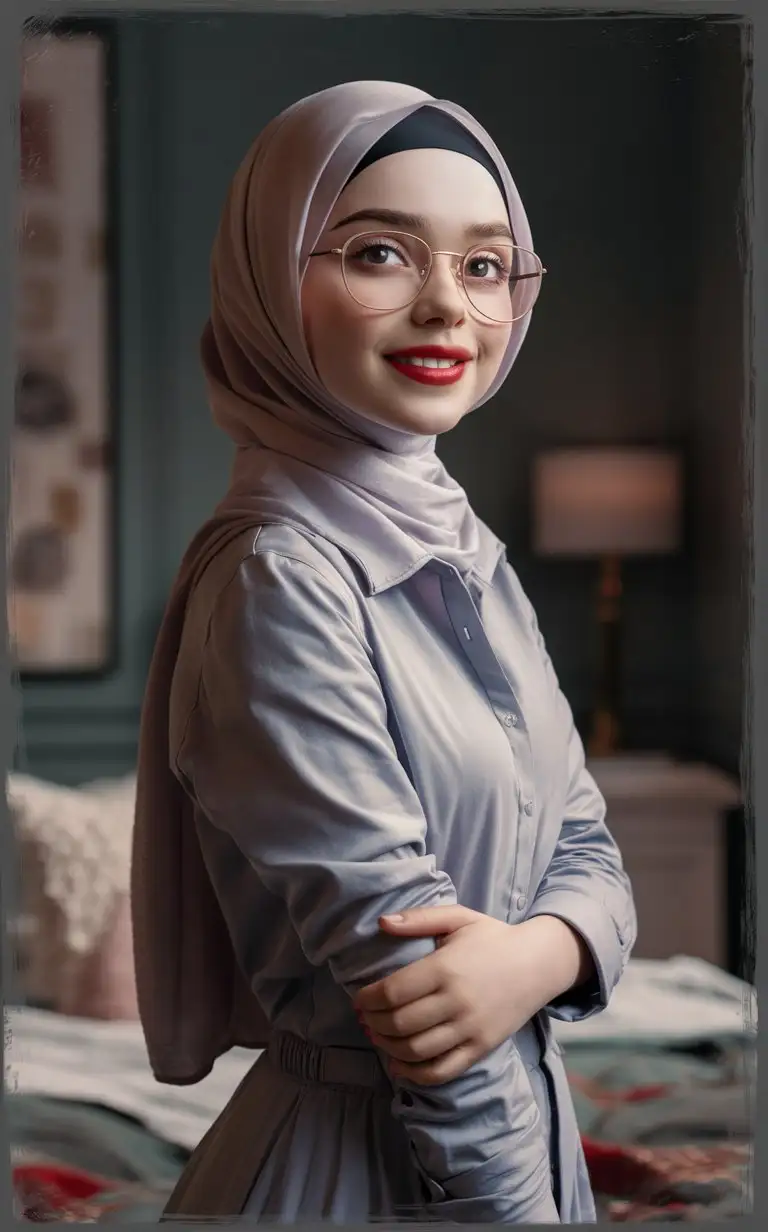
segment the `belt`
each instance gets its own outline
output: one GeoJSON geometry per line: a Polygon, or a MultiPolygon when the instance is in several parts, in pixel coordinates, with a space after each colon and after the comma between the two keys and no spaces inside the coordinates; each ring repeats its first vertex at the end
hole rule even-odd
{"type": "MultiPolygon", "coordinates": [[[[276,1032],[271,1035],[266,1052],[272,1065],[277,1069],[301,1081],[331,1085],[364,1088],[392,1093],[392,1084],[376,1052],[371,1048],[358,1048],[317,1045],[289,1032],[276,1032]]],[[[513,1038],[525,1068],[536,1068],[540,1065],[546,1046],[544,1031],[538,1022],[530,1022],[513,1038]]]]}

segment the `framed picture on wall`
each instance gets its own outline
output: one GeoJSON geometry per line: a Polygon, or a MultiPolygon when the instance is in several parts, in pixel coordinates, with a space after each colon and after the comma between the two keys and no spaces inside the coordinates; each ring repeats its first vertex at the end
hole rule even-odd
{"type": "Polygon", "coordinates": [[[7,598],[10,636],[17,668],[25,675],[53,676],[103,673],[113,660],[115,626],[114,495],[112,390],[112,272],[107,241],[110,151],[108,92],[110,46],[106,32],[70,26],[27,36],[23,41],[20,122],[19,241],[16,298],[16,391],[11,447],[11,492],[7,598]]]}

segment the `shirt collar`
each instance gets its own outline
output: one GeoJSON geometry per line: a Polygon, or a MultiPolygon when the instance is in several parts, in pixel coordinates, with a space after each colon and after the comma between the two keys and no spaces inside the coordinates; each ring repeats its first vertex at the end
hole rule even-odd
{"type": "MultiPolygon", "coordinates": [[[[327,525],[316,529],[326,538],[356,562],[362,572],[370,594],[382,593],[406,581],[426,565],[436,565],[453,572],[453,566],[445,563],[395,526],[389,524],[383,532],[379,526],[375,536],[359,532],[350,526],[327,525]]],[[[476,580],[482,585],[490,585],[500,562],[506,552],[506,547],[481,520],[477,518],[480,543],[475,561],[465,580],[476,580]]]]}
{"type": "MultiPolygon", "coordinates": [[[[455,567],[427,549],[393,521],[373,509],[343,483],[329,481],[316,488],[303,482],[303,475],[295,477],[285,465],[275,469],[274,475],[267,475],[256,500],[260,518],[266,523],[274,521],[292,524],[309,534],[325,538],[356,563],[362,575],[363,583],[369,594],[381,593],[405,581],[429,564],[455,573],[455,567]]],[[[465,580],[490,585],[506,547],[481,520],[477,519],[479,535],[478,551],[465,580]]]]}

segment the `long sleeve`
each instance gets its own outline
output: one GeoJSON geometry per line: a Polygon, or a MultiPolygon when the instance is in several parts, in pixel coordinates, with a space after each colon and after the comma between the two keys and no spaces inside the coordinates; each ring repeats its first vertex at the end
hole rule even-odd
{"type": "Polygon", "coordinates": [[[566,1021],[578,1021],[606,1008],[611,995],[626,966],[638,932],[632,891],[618,848],[606,823],[606,803],[586,765],[583,745],[574,724],[570,707],[562,692],[530,602],[524,599],[538,649],[543,659],[554,700],[570,730],[565,810],[556,849],[528,912],[529,916],[548,915],[560,918],[581,936],[592,954],[597,979],[564,995],[547,1008],[551,1015],[566,1021]]]}
{"type": "MultiPolygon", "coordinates": [[[[350,591],[329,567],[265,550],[247,558],[217,598],[206,643],[197,705],[189,720],[178,763],[211,823],[230,836],[252,865],[265,889],[285,904],[307,961],[327,968],[347,995],[432,951],[433,940],[398,941],[381,933],[377,921],[382,913],[455,902],[455,888],[427,850],[425,815],[388,732],[386,703],[350,591]]],[[[393,1113],[408,1135],[436,1217],[465,1222],[559,1223],[551,1188],[549,1157],[528,1074],[511,1040],[452,1082],[430,1089],[394,1082],[393,1113]]]]}

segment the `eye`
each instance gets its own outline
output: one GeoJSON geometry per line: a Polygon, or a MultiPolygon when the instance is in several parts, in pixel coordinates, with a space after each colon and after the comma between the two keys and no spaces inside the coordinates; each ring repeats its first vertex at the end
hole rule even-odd
{"type": "Polygon", "coordinates": [[[407,256],[391,239],[368,239],[348,252],[348,259],[362,265],[372,267],[401,266],[409,264],[407,256]]]}
{"type": "Polygon", "coordinates": [[[488,252],[490,253],[473,253],[468,259],[465,265],[465,275],[473,280],[493,282],[508,282],[511,275],[510,262],[498,253],[488,252]]]}

